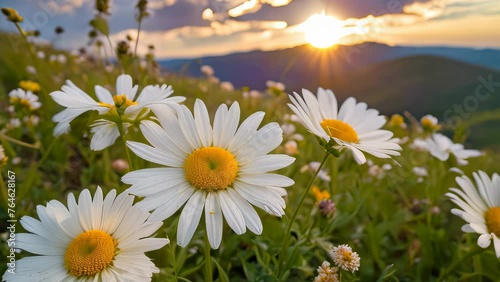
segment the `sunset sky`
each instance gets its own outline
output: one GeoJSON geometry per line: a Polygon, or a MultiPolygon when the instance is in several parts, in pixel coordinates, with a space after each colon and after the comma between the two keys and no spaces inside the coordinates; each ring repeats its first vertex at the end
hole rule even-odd
{"type": "MultiPolygon", "coordinates": [[[[156,56],[162,58],[199,57],[260,49],[265,50],[280,49],[308,43],[305,36],[313,31],[304,24],[312,15],[324,12],[326,16],[335,18],[335,28],[327,29],[329,34],[335,33],[335,43],[346,44],[373,41],[394,45],[429,46],[429,45],[500,49],[500,1],[490,0],[431,0],[425,1],[401,0],[238,0],[149,0],[150,17],[144,20],[139,51],[144,53],[148,44],[155,44],[156,56]]],[[[42,32],[42,38],[60,47],[71,50],[87,44],[86,34],[90,29],[88,25],[94,14],[94,1],[78,0],[1,0],[1,7],[14,7],[26,18],[22,24],[26,29],[37,28],[42,32]],[[67,30],[59,39],[53,31],[58,24],[67,30]]],[[[123,40],[128,33],[135,38],[137,25],[134,16],[136,0],[113,0],[109,21],[113,42],[123,40]]],[[[14,31],[12,24],[0,19],[0,30],[14,31]]]]}

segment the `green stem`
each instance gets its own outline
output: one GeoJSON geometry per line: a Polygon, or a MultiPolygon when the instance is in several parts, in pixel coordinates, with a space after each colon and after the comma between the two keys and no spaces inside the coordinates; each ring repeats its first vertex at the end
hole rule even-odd
{"type": "Polygon", "coordinates": [[[307,196],[312,185],[315,179],[330,155],[331,154],[327,152],[324,157],[319,166],[317,170],[313,176],[310,180],[302,196],[298,205],[295,209],[293,214],[289,222],[285,233],[285,237],[283,243],[282,248],[279,254],[278,266],[277,275],[278,279],[281,279],[282,271],[282,266],[286,251],[288,247],[291,233],[291,229],[301,207],[304,201],[307,196]]]}
{"type": "Polygon", "coordinates": [[[137,51],[139,39],[140,34],[141,30],[142,16],[141,18],[138,22],[138,29],[136,41],[134,51],[134,57],[137,57],[137,51]]]}
{"type": "Polygon", "coordinates": [[[9,141],[18,145],[23,146],[29,148],[36,149],[40,149],[40,142],[37,142],[34,144],[27,143],[13,138],[8,136],[3,133],[0,133],[0,138],[9,141]]]}
{"type": "Polygon", "coordinates": [[[173,270],[175,279],[175,281],[178,281],[177,265],[175,255],[175,250],[173,248],[173,244],[169,243],[171,244],[168,244],[169,247],[167,249],[170,254],[170,258],[172,261],[173,270]]]}
{"type": "Polygon", "coordinates": [[[41,165],[48,157],[51,151],[55,145],[57,140],[59,139],[59,135],[58,137],[54,138],[49,146],[38,163],[37,163],[36,167],[37,171],[38,169],[41,165]]]}
{"type": "Polygon", "coordinates": [[[129,171],[131,171],[133,170],[133,166],[130,152],[126,142],[125,134],[123,128],[122,117],[123,116],[119,115],[119,122],[118,120],[117,125],[121,138],[121,139],[125,148],[125,150],[129,166],[129,171]]]}
{"type": "Polygon", "coordinates": [[[208,234],[206,230],[205,232],[205,237],[204,241],[205,247],[204,245],[205,253],[205,281],[208,282],[212,282],[213,280],[213,276],[212,265],[211,261],[210,248],[211,248],[208,240],[208,234]]]}

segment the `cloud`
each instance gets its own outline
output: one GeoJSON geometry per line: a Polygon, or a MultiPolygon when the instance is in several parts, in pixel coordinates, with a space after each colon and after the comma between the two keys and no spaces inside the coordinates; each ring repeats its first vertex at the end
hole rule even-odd
{"type": "Polygon", "coordinates": [[[157,10],[162,9],[166,7],[169,7],[173,5],[178,1],[175,0],[149,0],[148,3],[148,8],[153,10],[157,10]]]}
{"type": "MultiPolygon", "coordinates": [[[[228,20],[223,23],[218,22],[214,22],[208,27],[200,27],[189,26],[181,27],[166,31],[144,31],[141,35],[141,47],[138,51],[143,53],[147,51],[145,46],[153,43],[156,47],[156,55],[161,58],[186,57],[196,57],[201,55],[218,55],[238,51],[248,51],[257,49],[270,50],[274,48],[283,48],[298,44],[303,41],[303,35],[297,32],[295,27],[287,27],[286,22],[278,21],[250,21],[242,22],[234,20],[228,20]]],[[[123,39],[127,33],[132,33],[136,30],[126,30],[112,36],[113,41],[123,39]]]]}

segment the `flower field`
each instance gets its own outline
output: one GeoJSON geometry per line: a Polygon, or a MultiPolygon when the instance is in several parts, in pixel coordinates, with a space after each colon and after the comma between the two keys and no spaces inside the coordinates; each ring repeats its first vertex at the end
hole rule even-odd
{"type": "Polygon", "coordinates": [[[211,66],[202,66],[203,77],[196,78],[160,71],[154,55],[154,45],[143,55],[137,55],[134,49],[135,39],[112,44],[115,55],[105,54],[103,47],[108,38],[103,6],[92,23],[91,50],[71,53],[36,43],[35,31],[21,29],[22,16],[12,9],[2,9],[5,19],[19,28],[20,34],[0,33],[0,98],[1,243],[2,281],[500,281],[500,153],[493,148],[470,148],[466,135],[430,114],[417,119],[408,112],[385,116],[354,96],[342,101],[335,96],[335,89],[304,89],[299,93],[289,92],[283,83],[268,81],[267,90],[235,89],[230,82],[220,82],[211,66]]]}

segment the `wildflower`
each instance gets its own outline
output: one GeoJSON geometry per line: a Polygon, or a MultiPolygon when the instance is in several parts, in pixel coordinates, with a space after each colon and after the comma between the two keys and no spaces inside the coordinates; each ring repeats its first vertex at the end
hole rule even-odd
{"type": "Polygon", "coordinates": [[[428,176],[428,172],[426,168],[422,167],[413,167],[413,169],[412,170],[415,175],[423,177],[428,176]]]}
{"type": "Polygon", "coordinates": [[[41,88],[39,84],[33,81],[29,80],[24,80],[19,82],[19,87],[27,91],[35,92],[39,92],[41,89],[41,88]]]}
{"type": "Polygon", "coordinates": [[[95,86],[95,90],[99,103],[68,80],[62,88],[62,91],[55,91],[50,94],[56,103],[57,103],[67,108],[53,117],[53,121],[58,123],[54,130],[54,135],[59,135],[67,132],[70,128],[70,122],[78,116],[87,111],[96,110],[104,119],[97,120],[92,126],[92,131],[94,135],[91,141],[91,150],[101,150],[113,144],[119,135],[119,130],[117,124],[118,119],[125,130],[137,119],[144,118],[150,109],[156,113],[159,111],[169,111],[172,104],[184,101],[186,97],[169,97],[173,92],[171,86],[164,85],[146,86],[136,98],[138,86],[133,86],[132,78],[128,75],[121,75],[117,77],[116,88],[116,94],[112,95],[108,90],[100,86],[95,86]]]}
{"type": "Polygon", "coordinates": [[[438,119],[435,117],[431,115],[425,115],[425,116],[421,118],[421,124],[423,129],[429,131],[435,131],[440,129],[441,127],[438,123],[438,119]]]}
{"type": "Polygon", "coordinates": [[[6,128],[10,130],[10,129],[19,128],[21,126],[21,122],[19,118],[11,118],[8,123],[7,122],[6,128]]]}
{"type": "Polygon", "coordinates": [[[26,67],[26,71],[31,74],[36,74],[37,72],[35,68],[33,66],[29,65],[26,67]]]}
{"type": "Polygon", "coordinates": [[[447,161],[451,154],[455,156],[458,165],[467,165],[468,163],[467,159],[473,157],[479,157],[483,153],[477,150],[472,150],[464,149],[463,144],[455,143],[447,137],[439,133],[434,133],[432,137],[425,140],[426,145],[422,147],[427,149],[431,155],[442,161],[447,161]]]}
{"type": "Polygon", "coordinates": [[[277,96],[281,95],[283,92],[284,94],[285,86],[283,83],[269,80],[267,82],[266,80],[267,92],[270,94],[277,96]]]}
{"type": "Polygon", "coordinates": [[[337,101],[332,91],[319,88],[317,99],[310,91],[303,89],[303,99],[296,92],[293,96],[289,96],[293,104],[288,104],[294,113],[300,118],[303,125],[312,133],[328,142],[333,141],[337,144],[327,144],[339,150],[346,148],[352,151],[355,159],[358,164],[362,164],[366,162],[366,158],[362,152],[363,151],[379,158],[390,158],[390,156],[399,156],[401,148],[392,138],[393,133],[389,131],[379,129],[385,124],[386,120],[379,112],[373,109],[367,109],[366,103],[357,103],[355,99],[351,97],[344,102],[339,111],[337,111],[337,101]]]}
{"type": "Polygon", "coordinates": [[[232,83],[227,81],[223,81],[225,82],[221,82],[220,85],[221,89],[229,92],[234,91],[234,87],[232,83]]]}
{"type": "Polygon", "coordinates": [[[21,88],[10,91],[9,95],[10,103],[24,107],[31,111],[34,111],[41,107],[38,96],[34,94],[30,91],[25,91],[21,88]]]}
{"type": "Polygon", "coordinates": [[[46,56],[45,52],[41,51],[37,51],[37,57],[40,59],[44,59],[46,56]]]}
{"type": "Polygon", "coordinates": [[[294,155],[298,153],[298,145],[296,141],[294,140],[288,140],[284,145],[284,150],[287,155],[294,155]]]}
{"type": "Polygon", "coordinates": [[[205,65],[201,66],[200,70],[202,74],[208,77],[209,77],[213,76],[215,72],[214,73],[214,69],[210,66],[208,65],[205,65]]]}
{"type": "Polygon", "coordinates": [[[315,277],[314,282],[337,282],[339,281],[338,274],[338,268],[334,267],[332,268],[330,267],[330,263],[326,261],[324,261],[321,266],[319,266],[317,270],[319,274],[315,277]]]}
{"type": "Polygon", "coordinates": [[[346,244],[344,244],[333,248],[333,256],[334,262],[336,266],[341,268],[346,271],[354,272],[358,270],[360,266],[360,258],[357,253],[352,251],[351,247],[346,244]]]}
{"type": "Polygon", "coordinates": [[[405,122],[404,123],[404,119],[401,115],[397,114],[393,114],[395,115],[392,115],[388,124],[389,126],[393,127],[397,127],[406,128],[407,126],[405,122]]]}
{"type": "Polygon", "coordinates": [[[5,154],[5,153],[4,149],[2,145],[0,145],[0,167],[4,166],[7,162],[8,161],[8,157],[5,154]]]}
{"type": "Polygon", "coordinates": [[[313,185],[312,189],[311,190],[317,202],[319,202],[325,199],[329,199],[331,197],[330,193],[326,190],[321,191],[317,186],[313,185]]]}
{"type": "Polygon", "coordinates": [[[151,121],[143,121],[140,126],[143,134],[152,146],[136,142],[126,142],[133,152],[141,158],[166,167],[145,169],[131,172],[122,177],[122,182],[133,185],[126,192],[145,198],[140,203],[141,207],[154,211],[151,218],[162,220],[168,218],[186,203],[181,213],[177,230],[177,243],[184,248],[189,243],[198,225],[204,209],[208,239],[212,248],[217,249],[221,243],[223,224],[223,214],[231,229],[239,235],[245,233],[247,228],[255,234],[262,234],[262,223],[252,204],[275,216],[284,215],[286,189],[281,188],[293,185],[294,181],[287,177],[269,172],[286,167],[295,161],[288,155],[267,154],[282,143],[282,131],[277,123],[270,123],[257,130],[264,116],[263,112],[254,113],[239,126],[240,110],[238,103],[234,102],[230,108],[223,104],[217,109],[212,128],[206,105],[200,100],[195,100],[194,117],[186,106],[176,106],[177,115],[167,110],[157,114],[161,126],[151,121]]]}
{"type": "Polygon", "coordinates": [[[111,164],[112,168],[117,172],[121,173],[129,170],[129,165],[127,161],[123,159],[115,159],[111,164]]]}
{"type": "Polygon", "coordinates": [[[477,186],[466,176],[457,177],[456,180],[461,189],[454,188],[450,188],[451,192],[444,194],[449,197],[460,209],[452,209],[451,212],[465,220],[468,223],[462,226],[462,231],[470,233],[476,233],[481,234],[478,239],[477,244],[483,248],[487,248],[493,240],[495,253],[498,259],[500,256],[500,178],[498,174],[493,174],[491,178],[483,171],[472,173],[477,186]]]}
{"type": "Polygon", "coordinates": [[[15,9],[11,8],[1,8],[2,13],[6,16],[8,21],[10,21],[14,23],[22,22],[23,21],[23,17],[19,15],[17,11],[15,9]]]}
{"type": "Polygon", "coordinates": [[[46,206],[37,206],[37,212],[40,220],[25,215],[19,222],[29,233],[16,234],[16,247],[23,250],[38,255],[23,258],[15,262],[18,270],[15,274],[7,272],[2,277],[4,281],[108,281],[150,281],[153,274],[160,271],[144,253],[150,251],[158,249],[169,243],[169,239],[161,238],[148,238],[162,226],[162,222],[153,221],[148,218],[150,214],[133,204],[134,197],[124,193],[117,196],[115,189],[108,193],[105,198],[99,186],[93,199],[88,189],[82,191],[77,201],[72,193],[67,196],[68,207],[55,200],[48,202],[46,206]]]}
{"type": "Polygon", "coordinates": [[[322,215],[329,217],[333,216],[335,214],[336,208],[335,204],[332,200],[328,198],[329,199],[324,199],[318,202],[317,205],[322,215]]]}
{"type": "Polygon", "coordinates": [[[38,116],[34,115],[30,115],[28,116],[24,116],[23,118],[23,122],[30,125],[35,126],[39,124],[40,120],[40,118],[38,116]]]}

